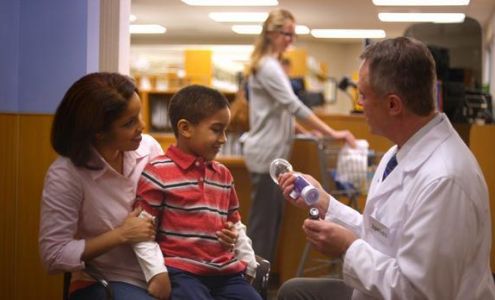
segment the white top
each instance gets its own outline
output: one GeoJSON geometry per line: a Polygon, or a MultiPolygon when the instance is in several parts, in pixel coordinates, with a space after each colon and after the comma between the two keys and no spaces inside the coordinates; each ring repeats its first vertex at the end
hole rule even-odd
{"type": "MultiPolygon", "coordinates": [[[[93,160],[104,167],[100,170],[91,170],[75,167],[67,157],[59,157],[52,164],[47,173],[42,197],[39,240],[41,257],[48,271],[52,273],[58,271],[74,271],[73,276],[74,280],[83,278],[87,278],[81,271],[84,267],[84,262],[80,259],[85,247],[85,239],[91,238],[113,229],[120,225],[132,209],[135,200],[137,183],[144,168],[153,156],[164,154],[158,142],[148,135],[144,135],[138,150],[124,152],[124,166],[123,175],[118,173],[107,164],[95,150],[93,160]]],[[[109,281],[121,281],[140,286],[146,288],[145,280],[131,245],[122,245],[116,247],[92,260],[92,264],[100,270],[109,281]]]]}
{"type": "Polygon", "coordinates": [[[282,68],[278,60],[270,56],[266,56],[261,60],[257,73],[249,77],[249,112],[250,130],[244,145],[244,155],[246,159],[246,164],[250,172],[261,173],[268,173],[270,164],[274,159],[279,158],[288,159],[292,145],[295,132],[295,125],[294,116],[305,119],[311,115],[312,111],[302,103],[292,90],[288,77],[282,68]]]}
{"type": "Polygon", "coordinates": [[[385,154],[377,169],[370,188],[365,209],[362,215],[332,198],[325,218],[343,225],[355,232],[359,238],[350,246],[345,255],[343,273],[345,283],[354,288],[353,299],[495,299],[495,287],[490,268],[491,226],[487,186],[475,158],[453,128],[444,114],[439,114],[407,141],[397,154],[398,165],[383,182],[381,178],[386,164],[398,147],[393,147],[385,154]]]}

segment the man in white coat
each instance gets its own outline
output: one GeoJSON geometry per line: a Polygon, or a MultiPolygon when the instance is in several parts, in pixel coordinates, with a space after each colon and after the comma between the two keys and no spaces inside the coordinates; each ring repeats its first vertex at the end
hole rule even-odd
{"type": "MultiPolygon", "coordinates": [[[[279,291],[278,299],[495,299],[495,287],[490,267],[491,226],[487,186],[477,161],[454,129],[445,115],[435,110],[436,87],[435,63],[427,47],[417,40],[401,37],[379,42],[367,48],[361,56],[363,60],[359,74],[360,103],[364,109],[364,115],[372,132],[387,138],[396,144],[385,154],[377,169],[371,184],[363,215],[339,202],[321,189],[320,200],[316,206],[320,212],[320,220],[304,220],[303,229],[310,243],[326,256],[343,258],[343,280],[298,278],[286,282],[279,291]]],[[[279,178],[286,199],[298,206],[304,207],[303,199],[292,200],[288,195],[293,188],[294,176],[286,174],[279,178]]]]}

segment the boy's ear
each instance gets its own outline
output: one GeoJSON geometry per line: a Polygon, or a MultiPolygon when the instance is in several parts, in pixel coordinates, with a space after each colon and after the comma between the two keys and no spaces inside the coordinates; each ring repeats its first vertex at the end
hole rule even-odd
{"type": "Polygon", "coordinates": [[[192,125],[188,120],[184,119],[180,119],[177,123],[178,134],[187,138],[190,138],[192,134],[192,125]]]}

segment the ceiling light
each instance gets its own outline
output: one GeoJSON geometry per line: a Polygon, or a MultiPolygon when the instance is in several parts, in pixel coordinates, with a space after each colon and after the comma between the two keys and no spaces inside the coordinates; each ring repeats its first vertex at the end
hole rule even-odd
{"type": "Polygon", "coordinates": [[[311,35],[317,38],[362,38],[360,39],[367,38],[385,38],[386,35],[384,30],[366,29],[313,29],[311,31],[311,35]]]}
{"type": "Polygon", "coordinates": [[[132,13],[129,17],[129,21],[131,22],[135,22],[137,19],[138,18],[134,15],[132,13]]]}
{"type": "Polygon", "coordinates": [[[217,22],[264,22],[268,16],[268,13],[264,12],[210,12],[209,17],[213,20],[217,22]]]}
{"type": "Polygon", "coordinates": [[[130,26],[130,30],[129,30],[131,34],[161,34],[166,32],[166,28],[161,25],[155,24],[131,24],[130,26]]]}
{"type": "Polygon", "coordinates": [[[188,5],[195,6],[278,6],[278,0],[180,0],[188,5]]]}
{"type": "MultiPolygon", "coordinates": [[[[249,34],[253,35],[256,34],[260,34],[262,31],[262,25],[233,25],[232,27],[232,31],[239,34],[249,34]]],[[[295,31],[297,35],[304,35],[309,34],[310,30],[307,26],[303,25],[297,25],[295,31]]]]}
{"type": "Polygon", "coordinates": [[[232,27],[232,31],[239,34],[260,34],[262,30],[262,26],[260,25],[233,25],[232,27]]]}
{"type": "Polygon", "coordinates": [[[304,25],[296,25],[295,31],[297,35],[305,35],[310,33],[310,31],[309,27],[308,27],[304,25]]]}
{"type": "Polygon", "coordinates": [[[409,1],[401,0],[373,0],[373,4],[376,6],[465,6],[469,5],[470,0],[407,0],[409,1]]]}
{"type": "Polygon", "coordinates": [[[383,22],[422,22],[445,23],[462,23],[465,18],[465,14],[461,13],[379,13],[378,15],[379,19],[383,22]]]}

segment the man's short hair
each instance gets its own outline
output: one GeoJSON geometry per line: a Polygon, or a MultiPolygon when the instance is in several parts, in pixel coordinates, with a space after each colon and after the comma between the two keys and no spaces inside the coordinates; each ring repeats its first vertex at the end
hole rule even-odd
{"type": "Polygon", "coordinates": [[[360,57],[365,60],[369,67],[369,83],[374,92],[381,96],[391,93],[397,94],[403,99],[408,110],[418,115],[423,116],[427,115],[435,109],[436,103],[436,71],[435,62],[427,46],[415,39],[404,37],[398,37],[398,38],[383,40],[366,48],[360,57]]]}

